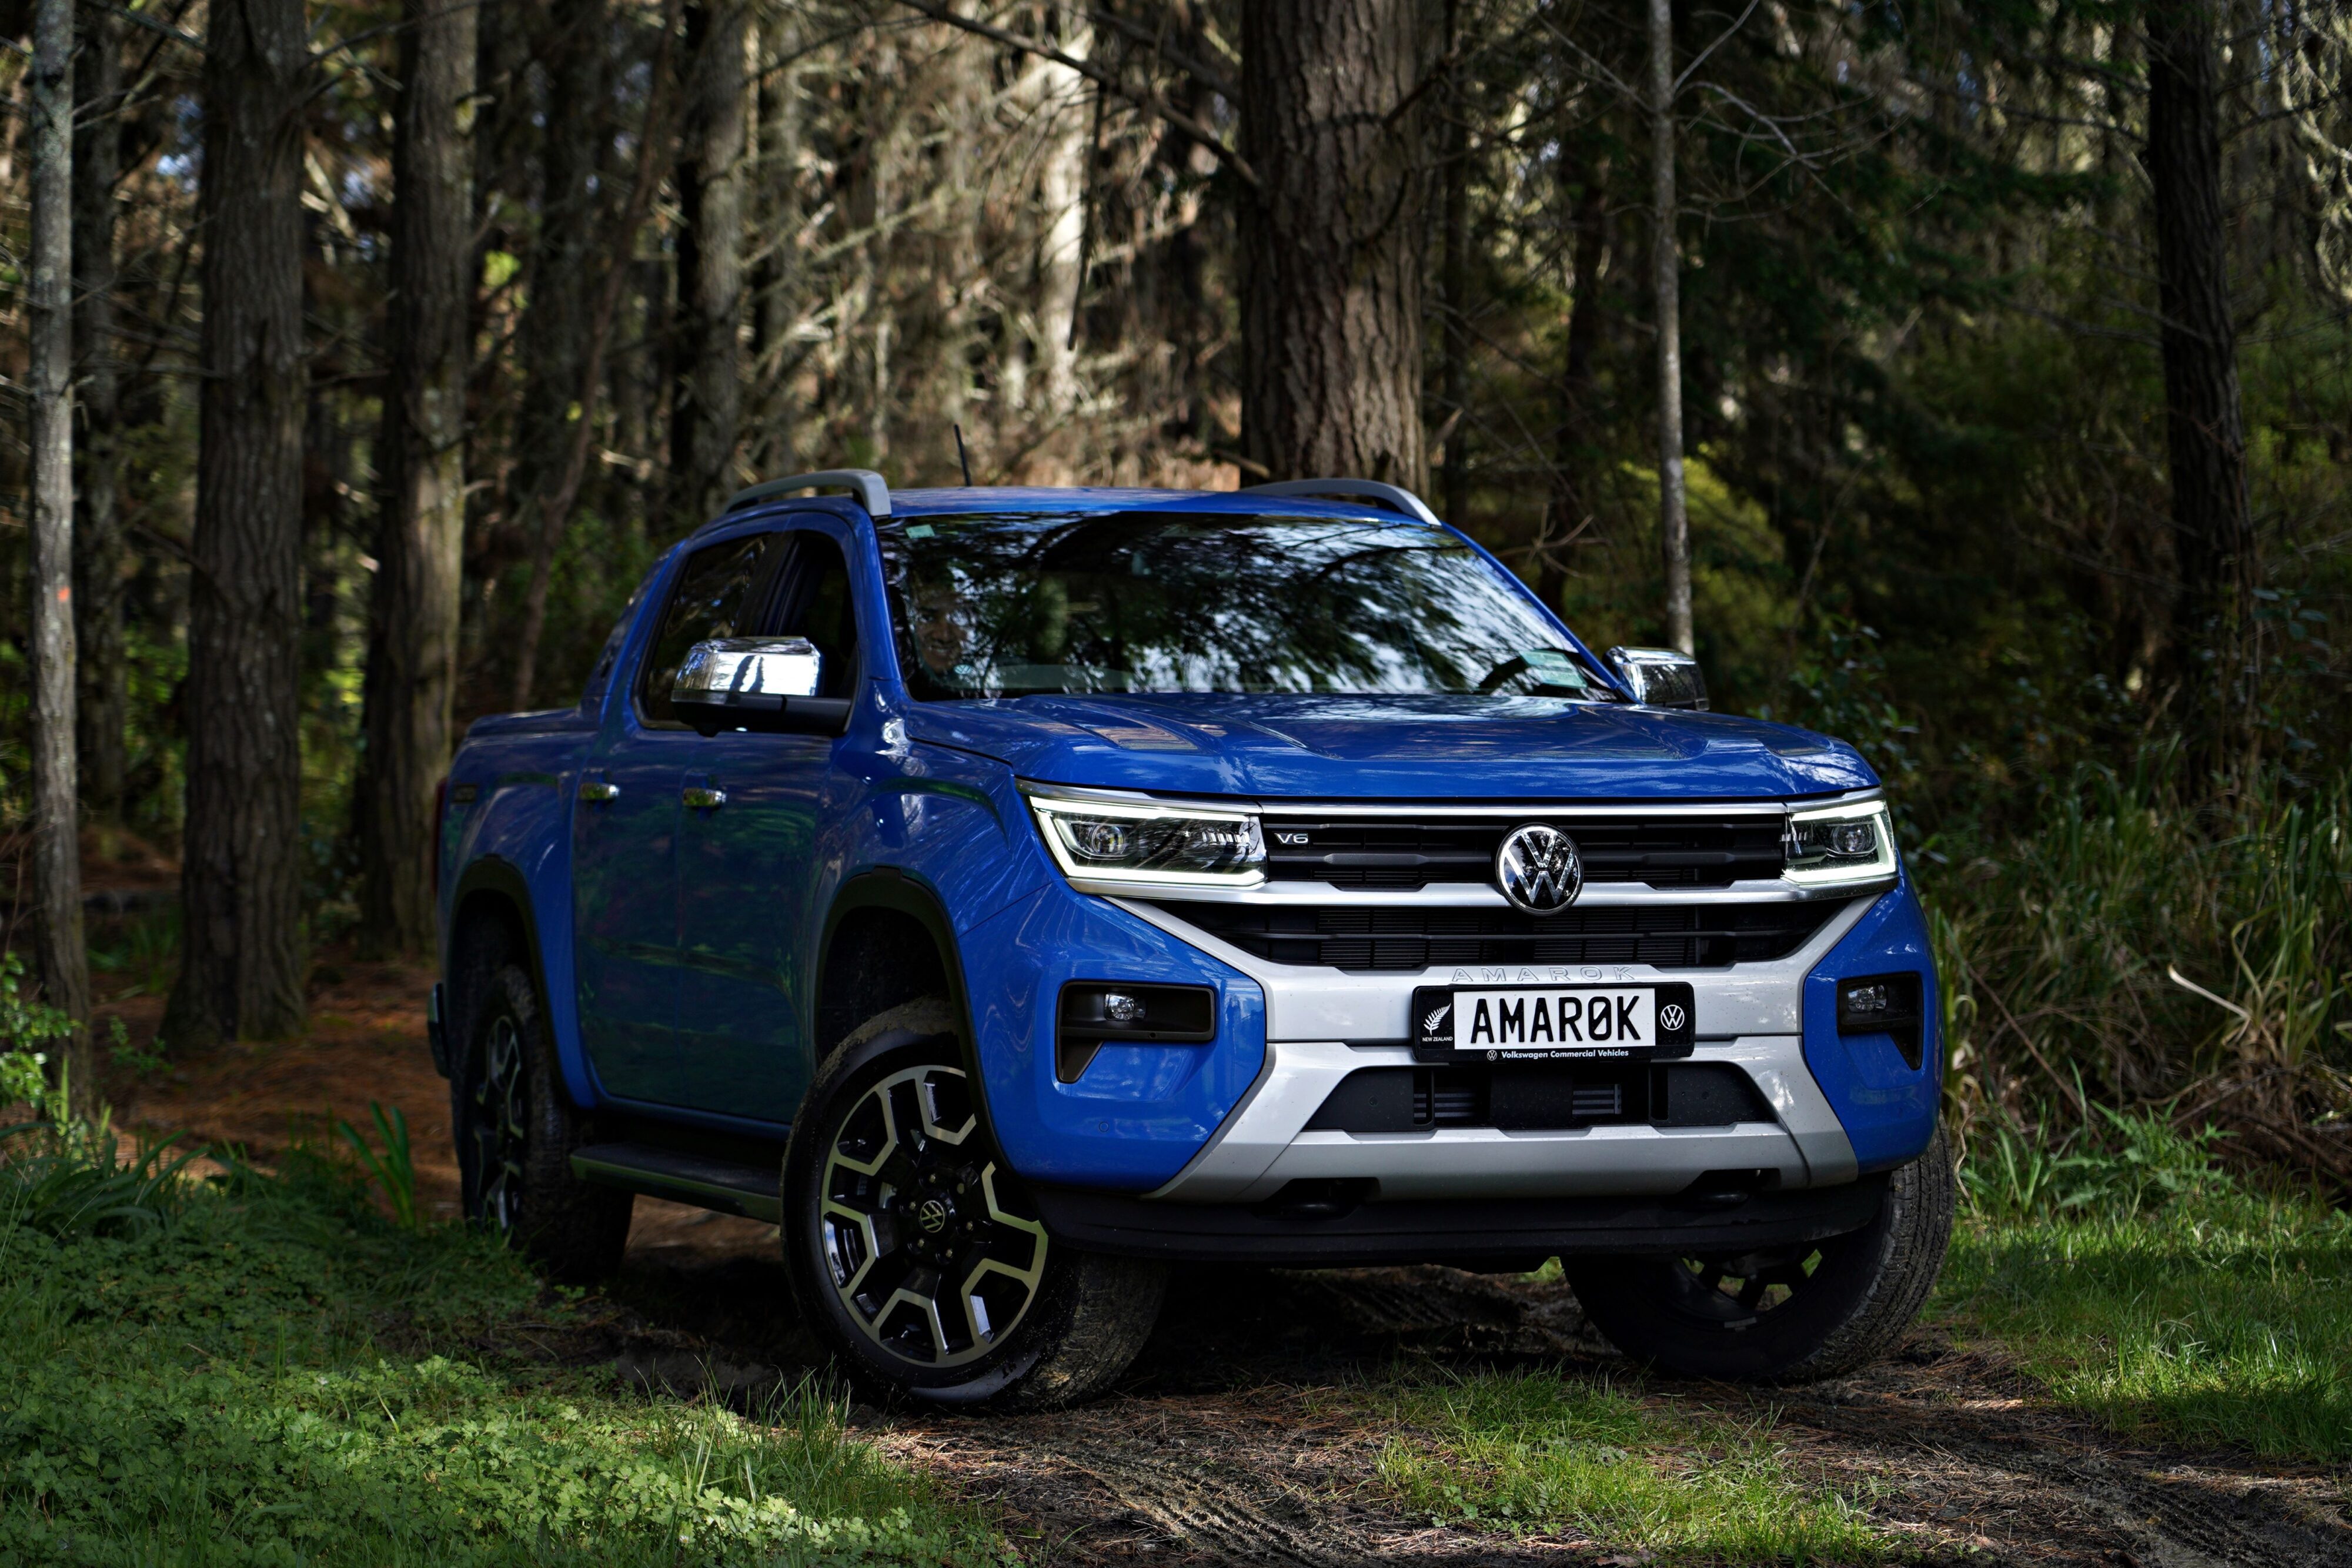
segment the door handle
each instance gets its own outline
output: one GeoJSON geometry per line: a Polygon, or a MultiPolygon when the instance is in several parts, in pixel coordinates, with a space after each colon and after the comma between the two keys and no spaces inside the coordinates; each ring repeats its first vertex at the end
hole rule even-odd
{"type": "Polygon", "coordinates": [[[714,787],[688,786],[682,790],[681,798],[684,804],[692,809],[716,809],[726,804],[727,796],[724,790],[714,787]]]}
{"type": "Polygon", "coordinates": [[[622,793],[618,786],[600,778],[583,778],[578,787],[577,797],[583,802],[600,803],[608,802],[617,798],[622,793]]]}

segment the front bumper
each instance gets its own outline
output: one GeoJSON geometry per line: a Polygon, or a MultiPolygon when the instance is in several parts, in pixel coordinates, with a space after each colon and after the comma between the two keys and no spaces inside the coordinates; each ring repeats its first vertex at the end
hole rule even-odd
{"type": "Polygon", "coordinates": [[[1531,1133],[1468,1126],[1407,1134],[1362,1134],[1306,1129],[1308,1122],[1339,1082],[1360,1068],[1412,1065],[1408,1019],[1415,986],[1486,977],[1469,973],[1355,974],[1263,961],[1213,937],[1160,905],[1118,899],[1120,907],[1250,977],[1265,993],[1267,1042],[1263,1068],[1242,1103],[1177,1176],[1150,1196],[1187,1204],[1257,1204],[1296,1181],[1374,1181],[1379,1204],[1506,1198],[1664,1196],[1678,1193],[1713,1171],[1770,1172],[1763,1182],[1784,1192],[1851,1184],[1858,1172],[1853,1143],[1805,1061],[1803,982],[1878,901],[1855,898],[1787,957],[1718,970],[1658,969],[1638,964],[1570,974],[1544,969],[1511,980],[1687,981],[1695,989],[1698,1041],[1690,1061],[1736,1063],[1753,1081],[1778,1119],[1705,1128],[1620,1124],[1531,1133]]]}

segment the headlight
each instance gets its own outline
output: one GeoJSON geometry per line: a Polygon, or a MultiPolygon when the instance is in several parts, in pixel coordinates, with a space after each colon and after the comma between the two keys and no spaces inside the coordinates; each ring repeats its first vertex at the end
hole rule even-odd
{"type": "Polygon", "coordinates": [[[1264,879],[1265,847],[1258,820],[1254,814],[1197,808],[1033,796],[1029,799],[1046,842],[1064,873],[1074,879],[1243,887],[1257,886],[1264,879]]]}
{"type": "Polygon", "coordinates": [[[1897,869],[1889,809],[1884,800],[1872,800],[1790,812],[1786,831],[1784,878],[1796,884],[1811,887],[1873,882],[1893,876],[1897,869]]]}

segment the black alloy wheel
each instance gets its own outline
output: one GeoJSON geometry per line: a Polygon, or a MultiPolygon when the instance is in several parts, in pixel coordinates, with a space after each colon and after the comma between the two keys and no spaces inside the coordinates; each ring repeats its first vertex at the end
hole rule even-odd
{"type": "Polygon", "coordinates": [[[1165,1290],[1164,1264],[1084,1251],[1052,1240],[1034,1200],[996,1146],[963,1044],[961,1019],[943,999],[925,997],[871,1017],[829,1051],[793,1128],[782,1171],[782,1250],[805,1321],[847,1374],[878,1402],[903,1396],[937,1403],[1024,1409],[1057,1408],[1102,1392],[1126,1369],[1149,1336],[1165,1290]]]}
{"type": "Polygon", "coordinates": [[[592,1141],[593,1123],[565,1094],[552,1041],[530,974],[518,964],[490,957],[472,971],[478,978],[463,991],[469,1032],[452,1062],[452,1110],[465,1218],[504,1238],[566,1282],[591,1282],[615,1270],[625,1251],[634,1199],[628,1192],[582,1181],[571,1170],[572,1151],[592,1141]]]}
{"type": "Polygon", "coordinates": [[[1688,1376],[1793,1383],[1843,1375],[1893,1349],[1923,1305],[1940,1270],[1953,1220],[1957,1192],[1948,1144],[1939,1128],[1920,1157],[1884,1176],[1862,1178],[1885,1184],[1878,1210],[1868,1224],[1843,1235],[1780,1249],[1712,1257],[1582,1256],[1567,1260],[1567,1278],[1592,1323],[1627,1354],[1688,1376]]]}
{"type": "Polygon", "coordinates": [[[853,1322],[883,1354],[925,1370],[954,1367],[982,1358],[1017,1329],[1037,1298],[1046,1270],[1050,1240],[1033,1206],[982,1137],[968,1080],[961,1068],[922,1063],[900,1069],[871,1085],[836,1125],[822,1174],[822,1244],[834,1292],[853,1322]]]}
{"type": "Polygon", "coordinates": [[[481,1044],[479,1062],[468,1096],[473,1111],[468,1122],[473,1157],[465,1163],[467,1213],[502,1236],[512,1234],[520,1215],[529,1137],[529,1091],[520,1037],[513,1018],[501,1014],[491,1020],[481,1044]]]}

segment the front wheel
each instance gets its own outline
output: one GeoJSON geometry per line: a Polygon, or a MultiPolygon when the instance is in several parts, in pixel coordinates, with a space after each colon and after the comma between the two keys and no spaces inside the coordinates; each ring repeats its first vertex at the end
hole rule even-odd
{"type": "Polygon", "coordinates": [[[1892,1173],[1878,1215],[1862,1229],[1822,1241],[1733,1256],[1676,1258],[1591,1256],[1570,1260],[1566,1276],[1592,1323],[1626,1354],[1686,1376],[1790,1384],[1842,1375],[1891,1351],[1934,1287],[1948,1242],[1957,1197],[1949,1147],[1941,1128],[1921,1157],[1892,1173]]]}
{"type": "Polygon", "coordinates": [[[1052,1241],[1029,1196],[992,1145],[947,1006],[927,1000],[889,1010],[856,1030],[828,1061],[793,1127],[782,1170],[783,1243],[806,1319],[850,1372],[869,1386],[937,1402],[1046,1409],[1085,1399],[1109,1385],[1139,1351],[1156,1319],[1166,1276],[1160,1265],[1080,1252],[1052,1241]]]}

